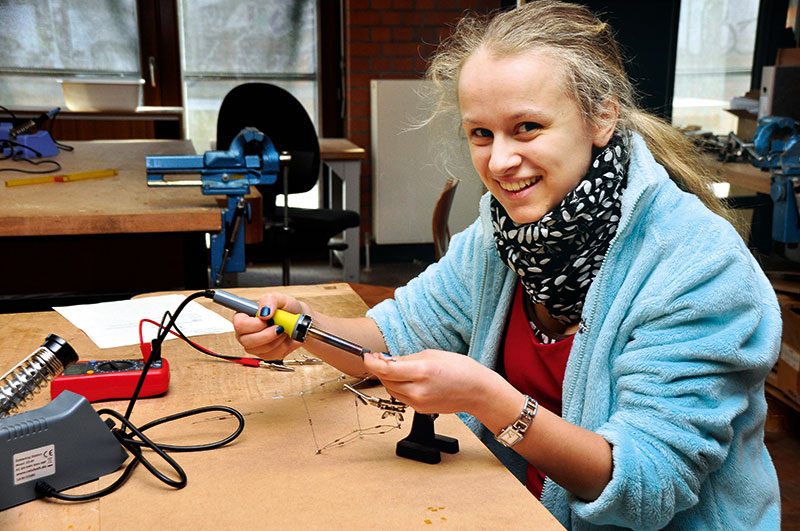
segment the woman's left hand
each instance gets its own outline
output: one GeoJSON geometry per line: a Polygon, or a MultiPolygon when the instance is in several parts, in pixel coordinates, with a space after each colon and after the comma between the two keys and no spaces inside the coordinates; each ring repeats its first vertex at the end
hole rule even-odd
{"type": "Polygon", "coordinates": [[[480,409],[480,400],[486,400],[488,387],[499,375],[466,355],[437,350],[425,350],[415,354],[398,357],[387,357],[380,353],[369,353],[364,356],[364,363],[368,371],[380,379],[389,394],[421,413],[448,413],[463,412],[472,413],[476,409],[480,409]]]}

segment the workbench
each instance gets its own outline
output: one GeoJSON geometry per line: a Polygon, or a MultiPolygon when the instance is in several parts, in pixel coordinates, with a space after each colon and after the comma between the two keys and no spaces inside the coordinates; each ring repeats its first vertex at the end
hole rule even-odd
{"type": "MultiPolygon", "coordinates": [[[[241,412],[246,422],[242,436],[227,446],[206,452],[172,454],[188,475],[188,485],[180,490],[169,489],[139,466],[121,489],[101,499],[76,505],[37,500],[0,512],[0,529],[90,529],[94,530],[157,529],[432,529],[444,526],[454,529],[562,529],[558,523],[512,474],[507,471],[455,415],[441,415],[435,424],[437,433],[457,438],[461,448],[457,454],[443,454],[441,463],[431,465],[395,456],[396,442],[408,434],[413,414],[410,409],[400,428],[380,435],[356,436],[348,444],[316,453],[316,448],[353,430],[358,418],[363,426],[392,421],[380,418],[380,411],[371,406],[355,406],[354,396],[337,385],[319,385],[336,379],[341,373],[325,364],[300,366],[292,373],[249,367],[204,356],[178,339],[164,342],[163,355],[171,365],[170,391],[160,397],[139,400],[131,417],[136,425],[202,405],[227,405],[241,412]]],[[[46,335],[53,332],[68,341],[83,359],[125,359],[137,356],[137,346],[100,350],[80,331],[55,312],[0,315],[0,367],[11,368],[41,344],[46,335]]],[[[367,306],[347,284],[269,288],[292,295],[331,315],[354,317],[364,315],[367,306]]],[[[157,441],[184,444],[219,440],[233,431],[236,423],[228,419],[196,419],[192,422],[161,426],[151,434],[157,441]]],[[[246,355],[231,334],[192,337],[198,343],[221,354],[246,355]]],[[[115,479],[118,472],[74,489],[72,493],[94,491],[115,479]]],[[[230,291],[255,301],[267,288],[238,288],[230,291]]],[[[229,318],[233,312],[203,298],[197,302],[229,318]]],[[[127,402],[116,401],[94,405],[124,412],[127,402]]],[[[38,395],[25,410],[47,404],[49,396],[38,395]]],[[[387,397],[379,385],[365,390],[373,395],[387,397]]],[[[303,349],[289,355],[297,358],[303,349]]]]}
{"type": "Polygon", "coordinates": [[[747,191],[752,192],[769,195],[770,191],[772,171],[763,171],[748,162],[739,162],[717,163],[719,178],[721,182],[728,182],[734,187],[743,189],[747,191]]]}
{"type": "MultiPolygon", "coordinates": [[[[61,153],[55,158],[63,167],[57,174],[103,169],[118,169],[120,174],[113,177],[65,183],[51,183],[9,187],[0,186],[0,245],[5,252],[0,271],[0,302],[20,304],[34,300],[68,299],[73,296],[128,296],[146,291],[169,289],[193,289],[207,286],[207,258],[205,234],[221,230],[220,211],[213,196],[204,196],[199,188],[153,189],[146,185],[145,160],[146,155],[193,154],[194,150],[189,140],[71,141],[74,151],[61,153]]],[[[17,172],[1,172],[2,181],[28,176],[17,172]]],[[[4,161],[1,167],[35,168],[22,162],[4,161]]],[[[18,312],[31,308],[19,306],[18,312]]]]}

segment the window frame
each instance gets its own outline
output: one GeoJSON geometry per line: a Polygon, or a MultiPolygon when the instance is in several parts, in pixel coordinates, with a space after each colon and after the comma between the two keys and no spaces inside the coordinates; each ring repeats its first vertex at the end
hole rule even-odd
{"type": "MultiPolygon", "coordinates": [[[[180,47],[180,38],[178,0],[137,0],[140,49],[140,66],[145,83],[143,89],[143,106],[167,106],[184,107],[184,99],[180,47]]],[[[324,137],[342,137],[344,128],[344,85],[345,73],[343,33],[342,25],[344,20],[342,0],[317,0],[319,53],[317,54],[319,127],[320,135],[324,137]]]]}

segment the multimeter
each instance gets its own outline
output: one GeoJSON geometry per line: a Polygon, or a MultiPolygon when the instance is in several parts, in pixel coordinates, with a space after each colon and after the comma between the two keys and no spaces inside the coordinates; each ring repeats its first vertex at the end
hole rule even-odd
{"type": "MultiPolygon", "coordinates": [[[[65,390],[69,390],[83,396],[90,402],[103,400],[124,399],[131,398],[138,382],[145,364],[144,359],[125,359],[123,360],[96,360],[76,362],[65,369],[62,374],[53,379],[50,385],[52,399],[65,390]]],[[[153,362],[146,376],[139,397],[157,396],[166,392],[169,384],[169,366],[166,359],[162,358],[153,362]]]]}

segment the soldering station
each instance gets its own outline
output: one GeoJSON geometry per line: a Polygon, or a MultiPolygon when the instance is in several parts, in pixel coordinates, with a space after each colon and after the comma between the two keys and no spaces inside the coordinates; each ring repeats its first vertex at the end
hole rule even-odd
{"type": "MultiPolygon", "coordinates": [[[[61,109],[57,107],[32,119],[24,121],[16,126],[11,122],[0,121],[0,153],[3,159],[28,160],[50,157],[57,155],[60,149],[71,149],[54,140],[50,131],[43,129],[42,126],[49,122],[51,129],[56,116],[61,109]]],[[[52,167],[46,171],[52,171],[52,167]]]]}

